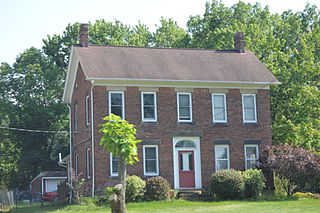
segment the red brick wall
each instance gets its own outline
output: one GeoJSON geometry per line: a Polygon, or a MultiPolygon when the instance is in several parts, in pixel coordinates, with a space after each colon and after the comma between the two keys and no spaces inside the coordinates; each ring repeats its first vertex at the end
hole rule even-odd
{"type": "Polygon", "coordinates": [[[42,178],[40,177],[39,177],[33,181],[31,185],[32,193],[32,195],[37,195],[35,194],[40,193],[41,195],[42,190],[41,186],[42,188],[41,182],[42,178]]]}
{"type": "MultiPolygon", "coordinates": [[[[214,140],[230,140],[230,160],[231,168],[242,170],[244,169],[244,140],[261,140],[261,145],[271,145],[271,128],[270,113],[269,90],[258,90],[256,95],[258,124],[243,124],[241,96],[239,89],[229,89],[227,94],[228,124],[214,124],[212,120],[212,112],[211,93],[209,89],[193,89],[192,95],[193,109],[193,123],[189,124],[182,124],[177,122],[176,96],[176,92],[174,88],[159,88],[157,95],[157,101],[158,123],[141,123],[141,93],[138,87],[126,87],[125,96],[125,118],[131,123],[135,124],[138,132],[137,138],[143,140],[149,140],[153,139],[162,141],[158,147],[159,155],[159,167],[160,175],[164,177],[173,185],[173,156],[172,137],[170,133],[173,131],[186,130],[195,130],[204,132],[200,139],[201,148],[202,182],[203,187],[206,187],[210,175],[215,171],[214,140]]],[[[115,177],[110,177],[109,160],[109,153],[104,152],[99,143],[102,134],[98,134],[99,126],[97,126],[103,122],[102,118],[108,114],[108,92],[106,87],[102,86],[95,86],[93,91],[94,99],[94,121],[95,137],[95,185],[96,190],[103,190],[105,187],[114,185],[117,181],[115,177]]],[[[79,159],[78,170],[86,175],[86,148],[91,148],[91,118],[89,127],[85,127],[85,96],[90,93],[91,83],[85,80],[81,67],[79,68],[76,80],[78,87],[74,92],[72,99],[72,111],[75,103],[78,103],[78,133],[73,134],[73,152],[79,154],[79,159]]],[[[138,144],[138,149],[140,162],[128,167],[128,174],[143,176],[142,144],[138,144]]],[[[72,118],[72,127],[74,123],[72,118]]]]}

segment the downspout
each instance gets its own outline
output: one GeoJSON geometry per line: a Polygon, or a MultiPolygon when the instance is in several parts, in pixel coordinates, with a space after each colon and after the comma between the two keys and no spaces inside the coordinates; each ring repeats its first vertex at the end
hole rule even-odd
{"type": "Polygon", "coordinates": [[[91,151],[92,149],[92,197],[96,196],[95,195],[95,160],[95,156],[94,144],[95,140],[94,123],[94,108],[93,91],[93,81],[91,81],[91,99],[90,97],[91,105],[91,132],[92,146],[91,151]]]}
{"type": "MultiPolygon", "coordinates": [[[[72,105],[68,104],[69,112],[69,148],[70,154],[69,156],[70,166],[67,167],[70,169],[70,175],[71,181],[69,182],[70,186],[70,188],[69,201],[70,205],[72,202],[72,201],[73,193],[72,195],[73,189],[72,180],[73,174],[72,174],[73,172],[72,167],[73,169],[72,158],[73,160],[72,151],[72,131],[71,118],[72,114],[71,110],[71,106],[72,105]]],[[[69,172],[68,170],[67,172],[69,172]]]]}

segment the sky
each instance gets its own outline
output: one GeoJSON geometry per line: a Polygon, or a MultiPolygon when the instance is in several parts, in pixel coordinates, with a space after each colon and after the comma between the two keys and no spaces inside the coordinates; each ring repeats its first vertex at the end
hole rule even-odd
{"type": "MultiPolygon", "coordinates": [[[[3,62],[13,63],[18,55],[28,48],[33,47],[42,48],[42,39],[46,39],[47,35],[62,34],[67,25],[77,22],[86,23],[101,19],[108,21],[121,20],[124,24],[135,25],[139,21],[147,25],[152,32],[159,24],[160,17],[171,18],[177,22],[179,26],[185,28],[190,15],[203,15],[205,8],[205,3],[212,0],[88,0],[0,0],[0,63],[3,62]]],[[[307,3],[314,4],[320,9],[320,0],[242,0],[245,2],[253,4],[259,2],[263,8],[268,5],[272,13],[280,13],[286,10],[290,9],[294,11],[302,11],[307,3]]],[[[240,1],[238,0],[222,0],[223,4],[229,7],[240,1]]]]}

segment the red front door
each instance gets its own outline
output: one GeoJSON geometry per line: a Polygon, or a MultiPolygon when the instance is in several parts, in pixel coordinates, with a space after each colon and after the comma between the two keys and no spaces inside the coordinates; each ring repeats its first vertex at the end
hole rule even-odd
{"type": "Polygon", "coordinates": [[[179,162],[179,182],[180,188],[194,188],[195,186],[195,181],[194,162],[194,151],[180,151],[178,152],[179,162]]]}

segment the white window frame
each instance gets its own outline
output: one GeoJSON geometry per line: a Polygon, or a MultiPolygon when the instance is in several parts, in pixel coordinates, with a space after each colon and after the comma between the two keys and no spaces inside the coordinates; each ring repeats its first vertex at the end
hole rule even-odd
{"type": "Polygon", "coordinates": [[[108,102],[109,101],[108,107],[109,105],[109,114],[111,114],[111,95],[114,94],[121,94],[122,96],[122,114],[121,118],[124,119],[125,119],[125,107],[124,96],[124,92],[122,91],[109,91],[109,96],[108,100],[109,98],[108,102]]]}
{"type": "Polygon", "coordinates": [[[227,169],[230,169],[230,158],[229,149],[229,145],[215,145],[215,171],[219,171],[218,168],[218,161],[221,160],[227,160],[228,164],[227,162],[227,169]],[[227,149],[227,159],[217,159],[217,148],[219,147],[226,147],[227,149]]]}
{"type": "Polygon", "coordinates": [[[87,95],[85,99],[85,120],[86,126],[89,126],[89,95],[87,95]]]}
{"type": "Polygon", "coordinates": [[[213,122],[216,123],[227,123],[227,109],[226,98],[226,94],[224,93],[213,93],[212,96],[212,110],[213,122]],[[223,96],[224,104],[224,115],[225,119],[223,120],[219,120],[215,119],[215,109],[214,96],[223,96]]]}
{"type": "Polygon", "coordinates": [[[75,104],[74,107],[74,132],[77,133],[78,131],[78,104],[75,104]]]}
{"type": "Polygon", "coordinates": [[[142,121],[145,122],[156,122],[157,120],[157,103],[156,92],[141,92],[141,109],[142,121]],[[144,117],[144,94],[153,94],[154,96],[154,113],[155,111],[154,115],[155,119],[149,119],[144,117]]]}
{"type": "Polygon", "coordinates": [[[249,144],[251,145],[246,145],[244,146],[245,158],[245,170],[249,169],[247,167],[247,161],[251,160],[255,160],[257,163],[259,159],[259,145],[255,144],[253,145],[249,144]],[[256,154],[257,158],[255,159],[247,158],[247,152],[246,148],[249,147],[255,147],[256,149],[256,154]]]}
{"type": "Polygon", "coordinates": [[[177,93],[177,108],[178,122],[192,122],[193,118],[192,111],[192,94],[190,93],[177,93]],[[180,113],[179,106],[180,108],[179,104],[180,106],[179,99],[179,95],[188,95],[189,97],[189,107],[190,119],[188,120],[180,120],[180,113]]]}
{"type": "MultiPolygon", "coordinates": [[[[111,152],[110,153],[110,161],[109,159],[110,163],[110,176],[117,177],[118,176],[118,172],[113,172],[112,167],[113,169],[113,156],[111,152]]],[[[119,169],[119,162],[118,164],[118,171],[119,169]]]]}
{"type": "Polygon", "coordinates": [[[257,121],[257,115],[256,100],[256,94],[242,94],[242,106],[243,122],[246,123],[256,123],[257,121]],[[249,97],[247,96],[253,97],[254,107],[254,114],[255,112],[254,120],[246,120],[245,115],[244,101],[246,97],[249,97]]]}
{"type": "Polygon", "coordinates": [[[78,156],[80,155],[76,154],[75,155],[75,176],[77,179],[78,173],[78,159],[79,157],[78,156]]]}
{"type": "Polygon", "coordinates": [[[159,174],[159,164],[158,149],[158,145],[144,145],[143,148],[143,159],[144,175],[147,176],[158,176],[159,174]],[[146,170],[146,157],[145,148],[155,148],[156,150],[156,172],[154,173],[147,173],[146,170]]]}
{"type": "Polygon", "coordinates": [[[89,180],[91,177],[91,173],[90,169],[91,171],[90,165],[91,167],[90,163],[90,159],[91,157],[90,152],[90,148],[87,148],[86,151],[86,175],[89,180]]]}

